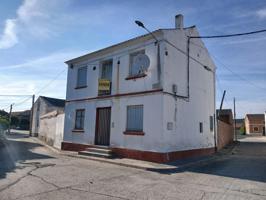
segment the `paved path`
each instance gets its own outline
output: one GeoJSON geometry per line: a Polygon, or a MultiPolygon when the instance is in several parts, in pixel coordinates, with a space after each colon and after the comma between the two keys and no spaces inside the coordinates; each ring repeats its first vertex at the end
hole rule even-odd
{"type": "Polygon", "coordinates": [[[242,142],[233,150],[233,154],[222,156],[218,160],[188,168],[182,171],[161,171],[155,172],[119,166],[60,155],[46,147],[41,145],[31,138],[23,134],[15,134],[5,139],[1,139],[0,146],[0,200],[14,199],[25,200],[64,200],[72,199],[76,200],[93,199],[149,199],[153,200],[162,199],[168,200],[205,199],[222,199],[226,200],[235,199],[266,199],[266,140],[263,138],[254,138],[242,139],[242,142]]]}

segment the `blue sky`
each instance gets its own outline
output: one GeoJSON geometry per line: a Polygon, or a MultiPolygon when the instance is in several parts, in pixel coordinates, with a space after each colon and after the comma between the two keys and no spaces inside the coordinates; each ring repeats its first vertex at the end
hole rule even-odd
{"type": "MultiPolygon", "coordinates": [[[[134,24],[134,20],[138,19],[143,21],[149,29],[154,30],[160,28],[174,28],[174,16],[179,13],[183,13],[185,20],[185,26],[197,25],[201,35],[210,35],[234,33],[250,31],[266,28],[266,0],[239,0],[235,1],[229,0],[218,1],[210,0],[193,0],[189,1],[183,0],[147,1],[99,0],[95,1],[87,0],[2,0],[0,10],[0,85],[0,94],[14,94],[29,95],[34,93],[53,97],[64,98],[66,91],[66,68],[64,61],[79,55],[120,42],[145,33],[145,32],[134,24]]],[[[266,33],[237,38],[215,39],[204,41],[217,66],[217,106],[219,106],[222,90],[227,89],[225,107],[232,108],[232,98],[236,96],[238,116],[242,116],[246,113],[263,113],[266,109],[266,33]]],[[[10,103],[15,103],[14,110],[22,110],[30,107],[30,99],[22,104],[26,97],[14,98],[0,97],[0,109],[6,109],[10,103]]]]}

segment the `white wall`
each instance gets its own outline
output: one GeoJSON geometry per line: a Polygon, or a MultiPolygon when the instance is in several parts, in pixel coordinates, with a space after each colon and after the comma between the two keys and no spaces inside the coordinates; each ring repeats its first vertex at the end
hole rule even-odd
{"type": "Polygon", "coordinates": [[[114,126],[111,126],[110,141],[110,146],[116,147],[120,147],[132,149],[146,150],[155,151],[159,151],[163,146],[162,114],[162,94],[149,94],[151,95],[146,95],[131,97],[118,98],[110,100],[92,101],[76,103],[68,103],[66,107],[66,111],[65,124],[65,128],[64,141],[69,142],[88,144],[94,144],[95,134],[96,108],[103,107],[112,107],[111,112],[111,123],[114,126]],[[141,104],[143,105],[144,113],[143,112],[144,125],[143,130],[146,136],[140,136],[124,135],[123,133],[126,129],[126,110],[128,105],[139,105],[141,104]],[[85,123],[84,132],[71,132],[74,128],[75,110],[77,109],[86,109],[85,114],[85,123]]]}
{"type": "MultiPolygon", "coordinates": [[[[214,147],[214,130],[210,132],[210,124],[209,117],[214,115],[215,111],[215,81],[214,79],[215,67],[202,42],[197,39],[196,44],[202,46],[201,48],[191,44],[190,55],[209,67],[213,72],[208,71],[198,63],[190,59],[190,96],[189,101],[174,98],[168,94],[161,93],[118,97],[113,97],[103,100],[98,100],[71,101],[66,104],[65,113],[65,126],[64,141],[69,142],[87,144],[94,144],[96,115],[96,107],[112,107],[111,122],[114,126],[111,130],[110,146],[140,150],[164,152],[193,149],[214,147]],[[126,105],[144,104],[144,136],[136,136],[124,135],[126,123],[126,105]],[[74,128],[75,110],[86,108],[85,117],[85,129],[84,133],[71,132],[74,128]],[[173,123],[173,130],[167,130],[167,122],[173,123]],[[203,133],[199,133],[199,122],[203,122],[203,133]]],[[[157,48],[151,40],[142,44],[141,47],[137,48],[140,44],[123,49],[119,52],[113,52],[114,56],[108,55],[85,61],[81,64],[75,64],[73,69],[69,68],[68,79],[67,100],[71,100],[94,97],[97,97],[97,89],[99,70],[99,64],[104,58],[108,59],[113,58],[113,83],[112,94],[120,93],[126,93],[151,90],[153,84],[157,83],[157,65],[156,60],[157,48]],[[124,80],[128,76],[129,64],[129,53],[135,50],[141,49],[145,46],[146,54],[150,57],[151,63],[147,77],[134,80],[124,80]],[[77,66],[83,66],[83,64],[88,65],[88,87],[84,89],[75,90],[77,66]],[[117,60],[120,59],[120,70],[119,77],[117,77],[117,60]],[[116,84],[117,78],[119,81],[119,91],[117,91],[116,84]],[[93,66],[96,66],[96,71],[92,70],[93,66]]],[[[161,41],[162,86],[164,92],[172,93],[172,84],[178,85],[178,95],[187,96],[187,56],[181,53],[169,45],[165,41],[161,41]],[[168,55],[164,54],[167,50],[168,55]]],[[[182,51],[186,52],[186,38],[185,31],[164,30],[164,38],[180,48],[182,51]]],[[[189,33],[186,29],[186,34],[198,35],[197,31],[193,29],[189,33]]]]}
{"type": "Polygon", "coordinates": [[[63,140],[64,126],[64,122],[65,114],[58,114],[57,111],[54,111],[41,116],[40,123],[39,134],[38,136],[43,140],[50,145],[55,147],[59,149],[61,149],[61,144],[63,140]]]}
{"type": "Polygon", "coordinates": [[[100,56],[77,63],[75,63],[73,68],[68,67],[68,71],[67,92],[66,99],[69,100],[96,97],[98,96],[98,80],[100,77],[100,70],[101,62],[105,60],[113,59],[113,63],[112,94],[136,92],[148,90],[152,90],[153,89],[152,85],[158,82],[157,79],[157,47],[154,43],[154,39],[152,39],[141,43],[137,43],[121,50],[113,51],[112,53],[100,56]],[[130,54],[143,49],[150,59],[150,66],[148,69],[147,75],[145,78],[141,78],[134,80],[125,80],[129,75],[129,66],[130,54]],[[77,72],[78,68],[84,66],[88,66],[87,75],[87,80],[88,86],[85,88],[75,89],[77,81],[77,72]],[[117,73],[118,67],[117,61],[120,60],[119,73],[117,73]],[[97,69],[93,70],[94,66],[97,69]],[[117,81],[119,84],[117,88],[117,81]]]}

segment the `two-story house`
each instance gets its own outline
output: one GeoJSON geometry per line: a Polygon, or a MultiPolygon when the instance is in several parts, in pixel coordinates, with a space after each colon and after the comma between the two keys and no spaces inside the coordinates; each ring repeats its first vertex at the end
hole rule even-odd
{"type": "Polygon", "coordinates": [[[64,142],[61,149],[81,151],[89,147],[105,146],[119,156],[158,162],[165,162],[187,156],[209,154],[213,152],[216,144],[215,105],[215,67],[201,39],[197,38],[188,40],[188,36],[199,36],[196,26],[183,28],[183,15],[177,15],[175,19],[176,28],[166,29],[160,29],[147,34],[67,61],[68,71],[65,117],[64,142]]]}

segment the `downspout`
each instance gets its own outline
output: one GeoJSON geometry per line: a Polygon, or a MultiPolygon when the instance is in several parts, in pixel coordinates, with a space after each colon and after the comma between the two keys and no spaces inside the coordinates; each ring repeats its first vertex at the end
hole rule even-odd
{"type": "Polygon", "coordinates": [[[162,87],[161,84],[161,66],[160,51],[160,44],[158,40],[157,40],[156,44],[157,42],[157,69],[158,75],[157,73],[158,79],[158,87],[161,88],[162,87]]]}
{"type": "Polygon", "coordinates": [[[190,96],[190,38],[191,40],[190,36],[187,36],[187,96],[188,100],[190,96]]]}

